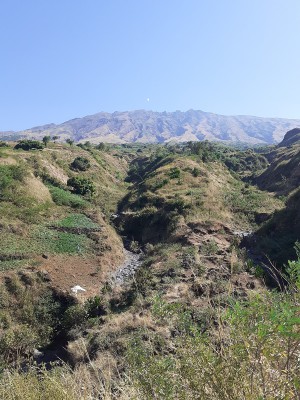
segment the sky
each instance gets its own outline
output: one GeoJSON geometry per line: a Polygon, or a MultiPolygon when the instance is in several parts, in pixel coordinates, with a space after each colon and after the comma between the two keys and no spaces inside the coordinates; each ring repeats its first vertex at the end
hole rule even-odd
{"type": "Polygon", "coordinates": [[[0,131],[19,130],[52,122],[61,123],[67,120],[104,111],[110,112],[143,109],[158,111],[169,111],[194,109],[227,115],[252,115],[269,117],[300,118],[300,0],[50,0],[0,0],[0,131]]]}

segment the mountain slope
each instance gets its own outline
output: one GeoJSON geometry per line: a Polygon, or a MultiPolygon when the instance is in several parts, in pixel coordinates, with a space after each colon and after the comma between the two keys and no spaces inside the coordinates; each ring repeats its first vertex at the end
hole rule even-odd
{"type": "Polygon", "coordinates": [[[300,144],[300,129],[298,128],[296,128],[289,131],[285,134],[284,138],[280,144],[279,145],[280,147],[284,147],[291,146],[294,144],[300,144]]]}
{"type": "Polygon", "coordinates": [[[171,112],[157,112],[141,110],[136,111],[107,113],[103,112],[81,118],[76,118],[58,125],[52,124],[37,127],[11,134],[24,137],[41,139],[44,135],[59,136],[61,141],[70,138],[78,142],[90,141],[94,143],[104,142],[119,143],[139,142],[148,143],[161,143],[171,141],[184,142],[188,141],[209,140],[231,142],[241,142],[254,144],[259,143],[275,143],[280,141],[286,131],[300,126],[300,120],[293,120],[273,118],[266,118],[247,116],[226,116],[200,111],[191,110],[184,112],[179,111],[171,112]]]}
{"type": "Polygon", "coordinates": [[[275,192],[279,194],[287,195],[299,187],[300,183],[300,129],[294,129],[286,133],[281,143],[266,156],[270,162],[269,167],[264,170],[261,174],[254,179],[255,184],[261,189],[275,192]]]}

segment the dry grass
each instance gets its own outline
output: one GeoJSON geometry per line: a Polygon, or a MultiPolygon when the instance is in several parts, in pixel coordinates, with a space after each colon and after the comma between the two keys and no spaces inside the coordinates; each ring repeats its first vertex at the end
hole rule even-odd
{"type": "Polygon", "coordinates": [[[31,197],[36,200],[37,203],[43,203],[47,202],[51,203],[52,202],[52,198],[48,188],[43,184],[41,180],[37,178],[32,174],[26,178],[25,179],[24,183],[26,190],[26,195],[31,197]]]}

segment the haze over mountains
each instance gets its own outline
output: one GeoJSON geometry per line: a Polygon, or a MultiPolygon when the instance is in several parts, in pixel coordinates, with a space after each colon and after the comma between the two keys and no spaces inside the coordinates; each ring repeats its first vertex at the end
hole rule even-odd
{"type": "Polygon", "coordinates": [[[280,142],[287,131],[295,128],[300,127],[300,119],[266,118],[250,116],[225,116],[201,111],[191,110],[184,112],[179,111],[171,112],[158,112],[142,110],[108,113],[103,112],[67,121],[61,124],[48,124],[17,132],[0,132],[0,138],[32,138],[41,139],[44,135],[58,136],[61,141],[69,138],[77,142],[89,141],[96,144],[100,142],[123,143],[139,142],[144,143],[161,143],[173,141],[180,142],[206,140],[232,142],[240,142],[253,144],[264,143],[270,144],[280,142]]]}

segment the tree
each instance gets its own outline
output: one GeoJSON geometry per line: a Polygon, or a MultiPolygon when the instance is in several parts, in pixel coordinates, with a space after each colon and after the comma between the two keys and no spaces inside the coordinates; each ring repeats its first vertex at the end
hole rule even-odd
{"type": "Polygon", "coordinates": [[[67,140],[66,138],[66,143],[68,143],[71,147],[74,143],[74,140],[68,138],[67,140]]]}
{"type": "Polygon", "coordinates": [[[100,142],[95,148],[98,150],[104,151],[106,148],[105,144],[102,142],[100,142]]]}
{"type": "Polygon", "coordinates": [[[46,148],[47,146],[50,141],[51,137],[49,136],[44,136],[42,140],[45,146],[46,148]]]}
{"type": "Polygon", "coordinates": [[[84,144],[85,148],[87,149],[91,149],[92,147],[91,143],[89,142],[91,141],[86,141],[84,144]]]}
{"type": "Polygon", "coordinates": [[[56,135],[52,137],[52,139],[55,143],[57,139],[58,141],[59,137],[60,136],[56,136],[56,135]]]}

